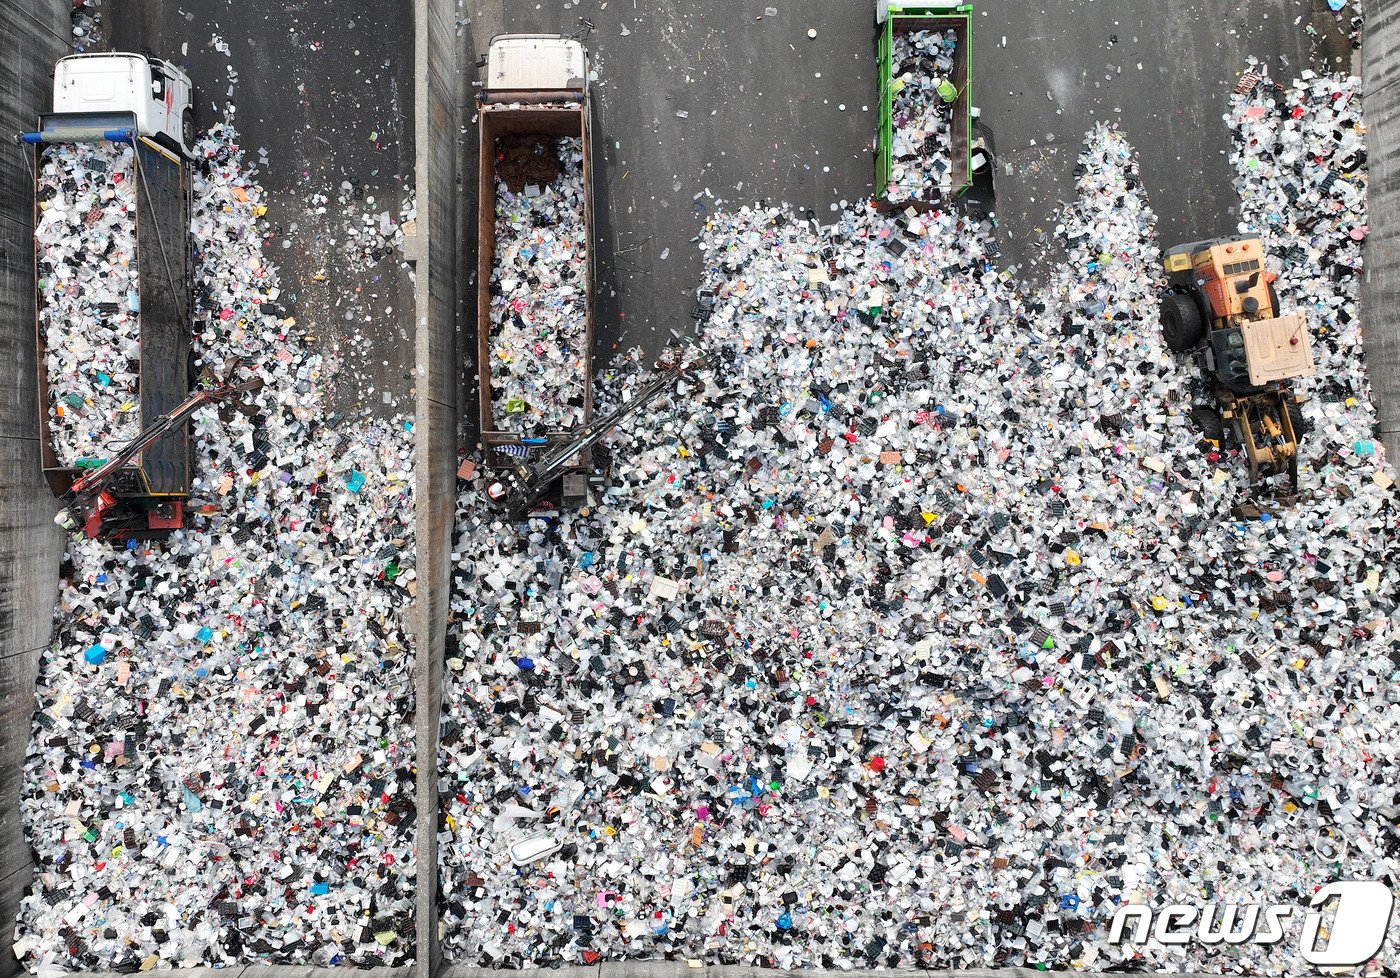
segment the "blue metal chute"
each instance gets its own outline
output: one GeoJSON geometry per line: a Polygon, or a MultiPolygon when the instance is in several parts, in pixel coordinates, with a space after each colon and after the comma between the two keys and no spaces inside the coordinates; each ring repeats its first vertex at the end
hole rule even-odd
{"type": "Polygon", "coordinates": [[[40,117],[40,129],[36,132],[23,134],[20,138],[24,142],[34,144],[57,144],[91,142],[134,142],[139,134],[135,113],[63,113],[45,114],[40,117]]]}

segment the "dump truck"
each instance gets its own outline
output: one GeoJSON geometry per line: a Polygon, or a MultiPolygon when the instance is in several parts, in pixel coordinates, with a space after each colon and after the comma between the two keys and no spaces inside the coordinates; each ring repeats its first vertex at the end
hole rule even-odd
{"type": "MultiPolygon", "coordinates": [[[[877,197],[882,201],[925,210],[966,194],[980,174],[989,187],[995,166],[992,135],[975,122],[970,90],[973,4],[946,0],[925,0],[906,4],[884,0],[876,0],[879,94],[875,157],[877,197]],[[946,194],[931,191],[896,201],[889,201],[888,194],[892,179],[903,162],[896,154],[895,104],[898,93],[910,84],[924,84],[948,106],[950,128],[949,185],[946,194]],[[896,38],[919,31],[954,32],[956,43],[946,72],[930,59],[918,56],[897,61],[896,38]]],[[[914,156],[925,155],[922,148],[914,156]]]]}
{"type": "MultiPolygon", "coordinates": [[[[125,172],[112,175],[129,187],[134,207],[117,197],[100,206],[109,212],[87,217],[131,224],[133,285],[122,301],[87,310],[95,317],[133,317],[140,336],[134,410],[126,423],[132,437],[155,420],[173,414],[189,394],[193,374],[191,289],[193,258],[189,234],[192,201],[191,178],[187,158],[194,139],[189,77],[166,63],[138,55],[77,55],[57,62],[53,112],[40,116],[38,130],[17,137],[32,148],[35,180],[34,217],[36,230],[58,187],[44,184],[44,167],[53,155],[78,144],[128,144],[132,150],[125,172]]],[[[161,536],[183,525],[191,478],[191,441],[183,424],[150,443],[105,483],[113,504],[107,506],[104,523],[111,536],[161,536]]],[[[66,497],[80,478],[120,453],[125,437],[93,456],[60,458],[55,449],[55,415],[70,410],[83,425],[83,398],[71,392],[61,399],[51,391],[47,327],[53,329],[60,296],[63,270],[53,267],[36,232],[34,251],[36,310],[35,336],[41,457],[44,475],[55,496],[66,497]]],[[[92,255],[85,259],[101,264],[106,256],[92,255]]]]}
{"type": "MultiPolygon", "coordinates": [[[[478,281],[477,320],[480,436],[488,470],[513,470],[533,458],[543,456],[575,433],[565,429],[534,431],[510,430],[503,424],[505,403],[492,376],[498,353],[493,340],[493,268],[497,254],[496,223],[498,177],[503,139],[516,145],[536,140],[542,152],[562,137],[578,138],[582,153],[582,220],[586,241],[586,269],[577,354],[582,414],[574,430],[585,427],[593,420],[592,351],[594,340],[594,283],[592,174],[589,71],[587,51],[578,39],[556,34],[507,34],[493,37],[484,61],[486,76],[479,96],[478,281]]],[[[555,501],[564,506],[580,506],[587,497],[591,449],[572,456],[552,493],[555,501]]]]}
{"type": "Polygon", "coordinates": [[[1167,250],[1163,262],[1168,282],[1160,304],[1162,339],[1171,351],[1196,357],[1219,410],[1208,408],[1192,412],[1208,438],[1220,440],[1230,431],[1247,457],[1251,483],[1274,482],[1277,475],[1287,478],[1287,491],[1275,493],[1277,503],[1292,503],[1298,491],[1298,452],[1301,398],[1294,393],[1291,381],[1315,375],[1315,365],[1307,321],[1300,313],[1282,314],[1274,283],[1276,276],[1266,270],[1264,246],[1258,237],[1235,237],[1188,243],[1167,250]]]}

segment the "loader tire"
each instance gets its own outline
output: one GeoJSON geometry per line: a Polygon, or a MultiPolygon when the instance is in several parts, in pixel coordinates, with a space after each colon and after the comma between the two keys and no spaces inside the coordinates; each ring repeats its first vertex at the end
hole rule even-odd
{"type": "Polygon", "coordinates": [[[1280,305],[1279,300],[1274,283],[1270,282],[1267,287],[1268,295],[1272,317],[1276,319],[1280,317],[1280,305]]]}
{"type": "Polygon", "coordinates": [[[1288,401],[1286,407],[1297,440],[1301,442],[1303,436],[1311,430],[1310,423],[1305,419],[1300,404],[1293,401],[1288,401]]]}
{"type": "Polygon", "coordinates": [[[1225,448],[1225,426],[1219,411],[1215,408],[1207,406],[1198,406],[1192,408],[1190,412],[1191,421],[1196,425],[1201,434],[1202,439],[1216,442],[1221,448],[1225,448]]]}
{"type": "Polygon", "coordinates": [[[1195,348],[1199,343],[1203,334],[1203,325],[1200,312],[1194,301],[1189,296],[1173,293],[1163,297],[1160,308],[1160,317],[1163,339],[1168,348],[1175,353],[1185,353],[1195,348]]]}

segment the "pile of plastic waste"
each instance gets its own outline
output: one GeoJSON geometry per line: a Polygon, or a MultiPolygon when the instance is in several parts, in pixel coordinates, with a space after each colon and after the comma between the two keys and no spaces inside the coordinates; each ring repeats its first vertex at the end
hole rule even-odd
{"type": "Polygon", "coordinates": [[[199,143],[192,234],[199,253],[194,346],[202,365],[264,379],[252,417],[197,414],[191,526],[162,542],[70,541],[61,571],[54,645],[42,661],[21,807],[38,868],[16,925],[16,955],[30,970],[166,968],[250,962],[387,965],[411,962],[414,948],[414,707],[408,613],[415,592],[412,427],[407,420],[370,423],[327,415],[320,401],[328,378],[283,306],[277,271],[264,257],[263,195],[231,125],[221,125],[199,143]]]}
{"type": "Polygon", "coordinates": [[[953,30],[941,31],[923,30],[893,35],[890,83],[893,87],[891,169],[887,197],[893,204],[913,200],[937,200],[951,192],[953,181],[953,104],[959,94],[953,80],[958,34],[953,30]]]}
{"type": "Polygon", "coordinates": [[[141,350],[140,301],[136,272],[136,194],[133,148],[126,143],[76,143],[45,147],[38,172],[39,216],[37,222],[39,328],[44,336],[50,439],[59,466],[75,466],[79,461],[105,458],[109,442],[131,440],[141,429],[139,384],[141,350]]]}
{"type": "MultiPolygon", "coordinates": [[[[1091,132],[1077,169],[1078,193],[1055,227],[1069,258],[1046,286],[1028,292],[998,270],[988,229],[947,212],[882,214],[861,206],[825,228],[778,207],[716,214],[700,236],[707,269],[694,314],[706,370],[613,439],[611,488],[595,506],[513,526],[482,506],[479,475],[462,492],[441,755],[445,948],[454,961],[507,968],[651,957],[776,966],[964,968],[994,965],[1282,972],[1302,967],[1296,944],[1110,943],[1110,923],[1121,904],[1302,904],[1330,879],[1392,877],[1397,869],[1395,572],[1400,522],[1362,371],[1356,299],[1365,183],[1356,80],[1313,78],[1278,92],[1266,83],[1230,103],[1245,232],[1263,234],[1285,307],[1305,313],[1317,344],[1318,380],[1304,383],[1303,498],[1293,509],[1247,521],[1232,514],[1253,493],[1239,449],[1207,438],[1191,419],[1206,393],[1195,362],[1168,352],[1159,334],[1160,247],[1130,145],[1109,127],[1091,132]]],[[[603,379],[612,404],[649,375],[628,362],[603,379]]]]}
{"type": "Polygon", "coordinates": [[[588,248],[582,167],[582,146],[578,137],[549,140],[557,145],[557,162],[550,153],[546,180],[530,183],[528,160],[520,161],[521,181],[514,191],[507,181],[513,159],[501,163],[496,182],[495,249],[491,277],[490,335],[493,420],[498,430],[534,433],[567,429],[582,423],[585,408],[588,281],[588,248]]]}

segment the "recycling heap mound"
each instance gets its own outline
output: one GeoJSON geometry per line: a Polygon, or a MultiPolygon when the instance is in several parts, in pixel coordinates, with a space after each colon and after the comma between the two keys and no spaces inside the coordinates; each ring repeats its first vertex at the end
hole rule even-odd
{"type": "MultiPolygon", "coordinates": [[[[587,339],[587,247],[581,139],[558,138],[556,156],[522,155],[521,140],[500,140],[501,145],[511,144],[496,177],[495,251],[491,279],[491,373],[493,420],[498,430],[537,433],[571,428],[583,422],[586,383],[584,351],[587,339]]],[[[531,136],[523,142],[538,147],[541,141],[531,136]]]]}
{"type": "MultiPolygon", "coordinates": [[[[946,213],[882,215],[858,208],[824,229],[775,207],[717,215],[703,231],[706,375],[616,436],[614,485],[598,506],[518,529],[484,510],[479,480],[462,492],[440,770],[444,781],[443,907],[447,956],[472,966],[511,967],[662,957],[787,967],[1047,965],[1283,972],[1303,967],[1292,939],[1267,947],[1108,943],[1118,903],[1301,902],[1323,881],[1396,872],[1397,519],[1392,474],[1374,440],[1356,304],[1365,186],[1357,79],[1328,77],[1278,90],[1268,81],[1230,105],[1246,229],[1262,232],[1285,306],[1304,311],[1317,337],[1318,381],[1305,383],[1304,501],[1282,518],[1240,523],[1230,515],[1248,480],[1238,451],[1206,440],[1189,419],[1203,392],[1194,365],[1167,352],[1156,326],[1161,254],[1130,146],[1111,128],[1091,132],[1079,165],[1079,197],[1059,218],[1068,261],[1046,289],[1023,294],[995,266],[988,229],[946,213]],[[535,835],[559,850],[513,867],[510,845],[535,835]]],[[[612,403],[646,373],[624,365],[607,378],[612,403]]]]}
{"type": "Polygon", "coordinates": [[[277,272],[262,256],[266,230],[256,218],[264,199],[231,126],[221,125],[200,143],[193,233],[200,252],[195,349],[207,365],[237,359],[264,378],[254,417],[218,421],[212,410],[196,418],[194,526],[161,543],[70,542],[61,571],[55,642],[42,662],[21,807],[38,868],[17,922],[15,952],[27,968],[109,969],[275,962],[398,964],[413,957],[413,698],[407,612],[414,588],[411,423],[366,423],[325,416],[320,398],[327,376],[280,305],[277,272]]]}
{"type": "Polygon", "coordinates": [[[71,467],[83,459],[106,458],[109,442],[131,440],[141,429],[138,386],[140,363],[139,297],[136,276],[136,202],[133,182],[134,149],[128,144],[77,144],[48,146],[44,151],[37,178],[41,212],[35,230],[39,264],[39,327],[44,333],[50,440],[59,466],[71,467]]]}

